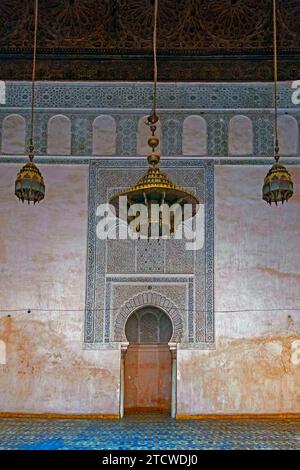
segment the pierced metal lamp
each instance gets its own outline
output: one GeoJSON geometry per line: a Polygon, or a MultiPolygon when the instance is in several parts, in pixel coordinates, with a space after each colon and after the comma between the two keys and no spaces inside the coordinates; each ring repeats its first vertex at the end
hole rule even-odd
{"type": "MultiPolygon", "coordinates": [[[[116,194],[111,198],[110,203],[115,207],[117,217],[120,217],[119,204],[119,198],[126,195],[127,199],[128,210],[132,204],[146,204],[148,211],[148,227],[150,227],[151,213],[151,208],[152,204],[167,204],[170,208],[173,204],[177,204],[183,208],[185,204],[191,204],[193,207],[192,215],[196,214],[196,206],[199,202],[196,196],[191,192],[180,186],[173,183],[165,172],[161,171],[159,166],[160,158],[160,153],[156,150],[159,145],[159,139],[156,135],[157,126],[159,119],[156,111],[157,93],[157,50],[156,46],[157,36],[157,26],[158,0],[155,0],[154,5],[153,53],[154,59],[154,72],[153,95],[152,111],[150,115],[147,119],[151,132],[151,136],[148,140],[148,144],[151,150],[147,158],[149,165],[147,173],[139,179],[136,185],[116,194]]],[[[172,220],[169,227],[169,233],[174,233],[176,229],[176,224],[172,220]]],[[[158,232],[160,237],[162,236],[163,228],[160,215],[158,232]]],[[[126,216],[128,224],[133,219],[128,216],[126,216]]],[[[183,221],[186,213],[182,210],[182,215],[183,221]]],[[[150,236],[150,230],[147,235],[150,236]]]]}
{"type": "Polygon", "coordinates": [[[265,177],[262,194],[264,200],[269,204],[275,203],[277,206],[279,202],[283,203],[288,201],[293,196],[293,183],[291,175],[284,165],[280,163],[279,133],[278,132],[278,110],[277,99],[278,95],[277,90],[278,73],[277,42],[277,9],[276,0],[273,0],[273,14],[274,36],[274,96],[275,118],[274,126],[275,128],[275,137],[274,156],[275,162],[265,177]]]}
{"type": "Polygon", "coordinates": [[[17,178],[15,184],[15,194],[19,200],[29,202],[27,204],[39,202],[44,199],[45,193],[45,186],[42,174],[41,173],[33,161],[34,155],[33,135],[34,123],[35,90],[35,81],[36,59],[37,36],[38,18],[38,0],[35,0],[34,38],[33,51],[32,83],[32,91],[31,114],[31,128],[29,150],[28,157],[29,155],[29,160],[21,169],[17,175],[17,178]]]}

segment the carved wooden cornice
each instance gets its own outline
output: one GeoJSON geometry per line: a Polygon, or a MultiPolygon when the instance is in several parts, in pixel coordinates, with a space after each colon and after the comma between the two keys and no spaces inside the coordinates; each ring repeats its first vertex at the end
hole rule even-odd
{"type": "MultiPolygon", "coordinates": [[[[159,0],[158,40],[159,68],[159,80],[182,81],[205,80],[215,81],[263,81],[272,79],[272,9],[271,0],[260,2],[256,0],[177,0],[159,0]]],[[[152,49],[151,44],[153,7],[150,0],[62,0],[40,0],[39,36],[38,41],[38,78],[50,80],[149,80],[152,76],[152,49]]],[[[18,0],[2,0],[0,4],[0,53],[1,79],[30,79],[30,65],[32,54],[33,2],[18,0]]],[[[280,80],[298,79],[300,75],[300,2],[296,0],[279,0],[278,29],[278,41],[280,56],[280,80]]]]}

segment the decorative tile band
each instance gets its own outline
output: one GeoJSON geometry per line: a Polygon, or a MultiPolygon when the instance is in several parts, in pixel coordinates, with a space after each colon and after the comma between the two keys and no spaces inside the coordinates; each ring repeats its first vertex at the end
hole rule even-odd
{"type": "MultiPolygon", "coordinates": [[[[272,157],[274,119],[273,104],[273,84],[266,83],[160,83],[158,89],[158,102],[162,133],[161,142],[162,155],[171,156],[183,155],[185,146],[185,134],[189,142],[195,139],[193,152],[188,150],[188,157],[192,154],[220,157],[228,155],[262,157],[272,157]],[[192,127],[186,132],[189,117],[201,119],[205,125],[206,131],[202,138],[206,141],[202,146],[197,143],[197,132],[202,132],[192,127]],[[237,139],[242,139],[247,134],[253,143],[248,151],[241,146],[230,155],[230,143],[232,134],[237,139]],[[248,120],[249,134],[240,130],[235,135],[231,128],[231,119],[238,116],[248,120]]],[[[35,141],[35,153],[42,156],[53,155],[69,155],[80,157],[94,155],[120,155],[124,157],[137,157],[142,132],[139,127],[139,122],[151,109],[152,83],[136,83],[38,82],[36,98],[35,141]],[[64,139],[71,142],[62,153],[51,131],[50,124],[54,118],[65,121],[64,131],[59,127],[64,139]],[[106,124],[97,126],[96,122],[98,117],[107,118],[106,124]],[[58,146],[55,151],[50,151],[53,140],[58,146]],[[101,140],[106,143],[101,148],[101,140]]],[[[6,103],[0,105],[0,140],[2,154],[22,155],[29,141],[31,86],[29,82],[6,82],[6,103]],[[18,136],[12,140],[11,145],[6,143],[7,135],[11,135],[13,126],[18,127],[18,136]],[[10,123],[6,122],[8,118],[12,119],[10,123]],[[16,140],[18,148],[15,152],[16,140]]],[[[282,155],[297,156],[300,149],[300,106],[294,104],[292,82],[281,82],[279,86],[279,107],[280,119],[290,119],[281,125],[286,149],[281,145],[282,155]],[[294,138],[294,144],[289,146],[290,136],[294,138]]]]}
{"type": "MultiPolygon", "coordinates": [[[[238,166],[242,165],[251,166],[268,166],[273,163],[273,158],[248,158],[212,157],[204,158],[197,156],[186,158],[181,155],[174,157],[162,157],[161,164],[162,167],[167,167],[169,166],[168,162],[174,162],[180,159],[183,167],[197,167],[200,162],[213,161],[215,166],[229,165],[230,166],[238,166]]],[[[101,157],[97,158],[91,157],[71,157],[35,157],[35,162],[42,165],[44,164],[51,165],[88,165],[92,162],[108,162],[113,167],[122,167],[127,168],[126,163],[123,167],[124,157],[115,156],[111,160],[107,157],[101,157]]],[[[18,165],[26,163],[29,157],[5,156],[0,158],[0,164],[13,164],[18,165]]],[[[282,158],[281,161],[284,165],[291,166],[295,166],[300,165],[300,155],[299,158],[282,158]]],[[[146,168],[146,164],[142,157],[138,157],[137,159],[130,158],[131,161],[134,161],[137,167],[146,168]]]]}
{"type": "MultiPolygon", "coordinates": [[[[134,109],[151,109],[152,91],[152,83],[135,83],[117,82],[113,83],[93,82],[37,82],[36,104],[37,108],[92,108],[101,109],[105,108],[134,109]]],[[[190,108],[195,109],[207,108],[212,109],[240,109],[273,108],[273,83],[158,83],[158,107],[170,109],[190,108]]],[[[6,86],[6,108],[30,108],[31,102],[31,82],[17,82],[7,81],[6,86]]],[[[293,103],[291,98],[293,93],[292,82],[281,82],[279,86],[279,106],[283,108],[298,108],[293,103]]]]}

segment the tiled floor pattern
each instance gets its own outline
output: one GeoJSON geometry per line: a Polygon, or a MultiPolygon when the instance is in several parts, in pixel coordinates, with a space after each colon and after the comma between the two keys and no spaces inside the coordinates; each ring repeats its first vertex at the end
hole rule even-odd
{"type": "Polygon", "coordinates": [[[228,420],[212,421],[182,420],[178,421],[159,415],[132,415],[120,420],[53,420],[31,419],[0,419],[0,449],[31,450],[35,449],[46,450],[56,450],[71,449],[75,450],[120,449],[124,450],[135,449],[157,450],[220,449],[300,449],[300,421],[294,420],[228,420]]]}

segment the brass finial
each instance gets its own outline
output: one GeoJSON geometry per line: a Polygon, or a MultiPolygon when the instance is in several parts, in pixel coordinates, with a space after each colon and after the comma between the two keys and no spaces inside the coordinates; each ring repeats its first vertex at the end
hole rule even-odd
{"type": "Polygon", "coordinates": [[[30,162],[32,162],[34,157],[34,146],[32,142],[33,141],[31,141],[28,148],[29,152],[28,150],[28,155],[30,162]]]}

